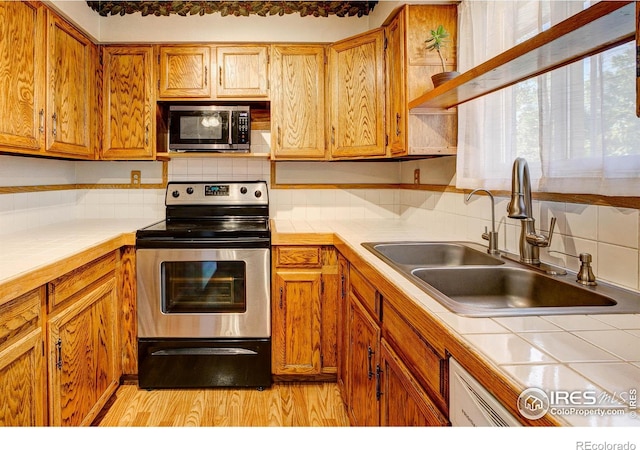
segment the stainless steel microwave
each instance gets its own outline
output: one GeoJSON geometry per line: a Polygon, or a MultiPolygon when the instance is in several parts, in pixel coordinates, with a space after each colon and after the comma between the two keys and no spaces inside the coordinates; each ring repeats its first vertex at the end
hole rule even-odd
{"type": "Polygon", "coordinates": [[[205,151],[222,152],[229,151],[248,152],[250,148],[250,106],[194,105],[171,105],[169,109],[169,151],[183,152],[188,151],[205,151]]]}

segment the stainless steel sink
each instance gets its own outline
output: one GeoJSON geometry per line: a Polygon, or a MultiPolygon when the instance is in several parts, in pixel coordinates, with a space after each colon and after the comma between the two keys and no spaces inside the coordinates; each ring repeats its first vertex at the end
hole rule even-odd
{"type": "Polygon", "coordinates": [[[475,243],[451,242],[418,242],[405,242],[363,243],[364,246],[447,308],[463,316],[482,317],[571,314],[595,314],[640,313],[640,294],[599,281],[598,286],[584,286],[575,282],[575,272],[560,276],[553,276],[542,273],[503,256],[493,256],[482,252],[483,247],[475,243]]]}
{"type": "Polygon", "coordinates": [[[400,265],[405,265],[429,267],[476,265],[482,266],[487,265],[501,265],[505,262],[498,258],[460,243],[448,242],[395,242],[393,243],[364,243],[363,246],[389,262],[400,265]]]}

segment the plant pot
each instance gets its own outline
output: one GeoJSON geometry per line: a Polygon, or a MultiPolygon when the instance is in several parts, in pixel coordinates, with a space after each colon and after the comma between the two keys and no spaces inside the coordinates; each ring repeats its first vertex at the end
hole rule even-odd
{"type": "Polygon", "coordinates": [[[456,71],[450,71],[446,72],[443,72],[432,75],[431,77],[434,87],[435,88],[436,88],[447,81],[451,80],[460,75],[460,73],[456,71]]]}

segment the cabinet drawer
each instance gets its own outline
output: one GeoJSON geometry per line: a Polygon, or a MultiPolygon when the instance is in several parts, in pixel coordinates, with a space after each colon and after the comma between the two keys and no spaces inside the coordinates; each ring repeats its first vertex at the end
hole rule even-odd
{"type": "Polygon", "coordinates": [[[276,248],[276,263],[277,267],[318,268],[322,266],[322,251],[321,247],[311,246],[312,247],[291,246],[280,246],[276,248]]]}
{"type": "Polygon", "coordinates": [[[445,391],[444,378],[446,359],[437,353],[431,345],[408,323],[404,320],[394,308],[385,303],[383,324],[384,336],[392,342],[397,352],[401,355],[403,360],[412,373],[433,395],[437,395],[437,399],[444,403],[443,395],[445,391]]]}
{"type": "Polygon", "coordinates": [[[376,289],[365,279],[363,275],[351,266],[349,276],[350,289],[361,302],[363,305],[374,318],[379,319],[379,303],[376,289]]]}
{"type": "Polygon", "coordinates": [[[41,325],[41,308],[43,296],[43,288],[37,288],[3,305],[0,310],[0,350],[21,338],[41,325]]]}
{"type": "Polygon", "coordinates": [[[114,271],[116,267],[116,252],[111,252],[64,275],[49,283],[48,288],[48,308],[49,312],[63,303],[75,294],[104,276],[109,273],[114,271]]]}

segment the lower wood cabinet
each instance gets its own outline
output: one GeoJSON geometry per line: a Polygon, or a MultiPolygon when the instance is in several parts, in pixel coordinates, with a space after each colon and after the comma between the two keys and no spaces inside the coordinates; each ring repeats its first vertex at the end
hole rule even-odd
{"type": "Polygon", "coordinates": [[[60,271],[66,273],[44,285],[0,305],[0,426],[71,426],[90,425],[119,385],[123,355],[121,349],[119,319],[122,308],[118,293],[127,292],[121,285],[127,277],[119,275],[121,268],[121,250],[116,250],[74,269],[66,269],[63,263],[60,271]]]}
{"type": "Polygon", "coordinates": [[[443,415],[405,365],[400,358],[383,338],[380,347],[379,389],[378,393],[380,401],[380,425],[385,426],[449,426],[449,420],[443,415]]]}
{"type": "Polygon", "coordinates": [[[97,415],[119,384],[117,330],[115,326],[116,290],[115,276],[111,275],[100,280],[95,284],[78,292],[77,299],[69,306],[51,318],[48,325],[49,335],[50,413],[51,425],[58,426],[66,425],[70,426],[89,425],[97,415]]]}
{"type": "Polygon", "coordinates": [[[373,275],[364,269],[361,273],[357,264],[340,257],[340,278],[339,337],[340,347],[338,381],[352,426],[448,426],[446,394],[446,360],[445,353],[438,343],[432,346],[429,341],[412,327],[411,322],[395,309],[389,300],[375,286],[379,285],[373,275]]]}
{"type": "Polygon", "coordinates": [[[0,426],[42,426],[47,424],[46,397],[46,379],[45,360],[43,354],[43,340],[41,311],[44,304],[44,288],[38,288],[2,305],[0,315],[0,426]]]}
{"type": "Polygon", "coordinates": [[[380,425],[378,407],[380,374],[379,359],[380,326],[361,305],[359,300],[352,292],[349,299],[348,330],[350,338],[348,361],[348,373],[350,390],[348,394],[347,408],[352,426],[375,426],[380,425]]]}
{"type": "Polygon", "coordinates": [[[276,246],[272,252],[273,279],[272,286],[272,368],[274,376],[290,379],[335,380],[337,369],[336,326],[337,302],[337,260],[335,249],[329,246],[276,246]]]}

